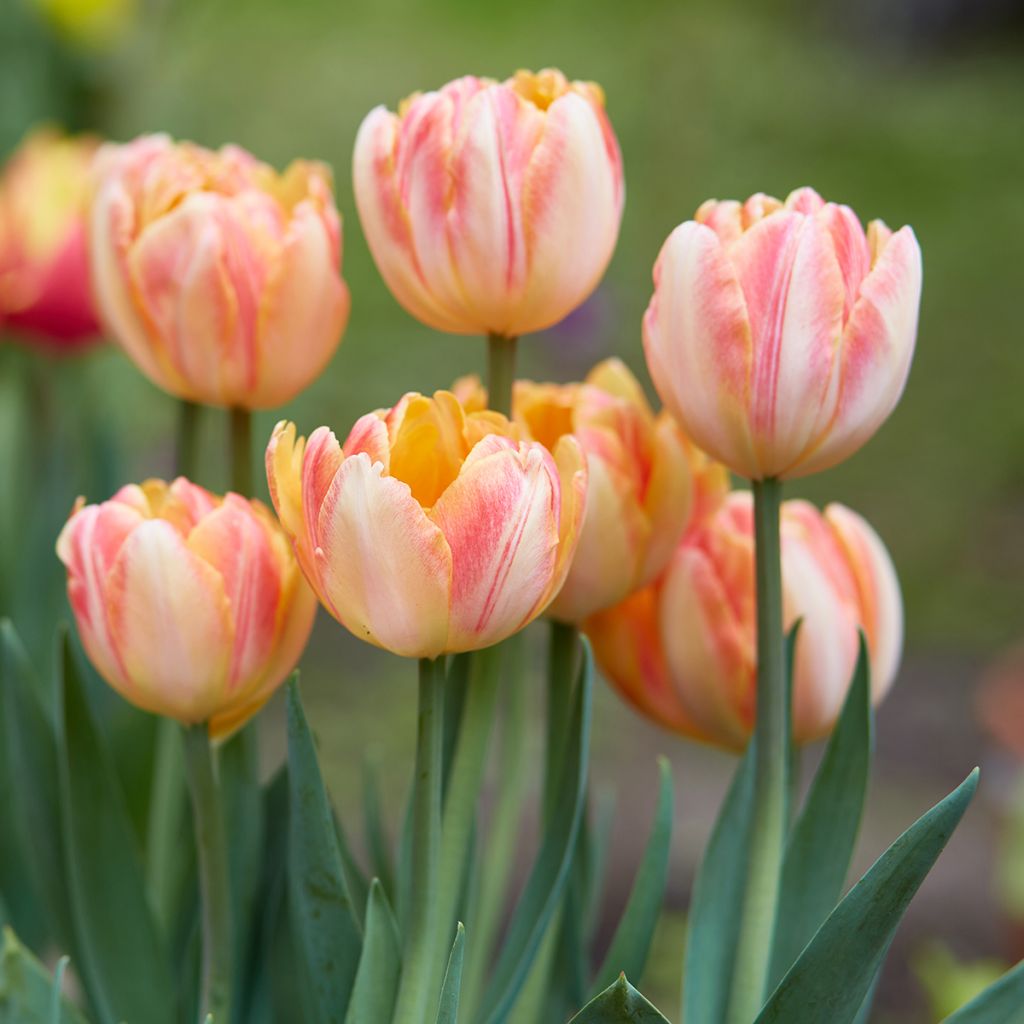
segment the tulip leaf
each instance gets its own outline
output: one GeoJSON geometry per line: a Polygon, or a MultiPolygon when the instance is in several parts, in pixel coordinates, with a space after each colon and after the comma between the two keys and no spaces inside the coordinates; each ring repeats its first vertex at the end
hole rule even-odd
{"type": "Polygon", "coordinates": [[[50,935],[66,945],[71,934],[60,838],[58,783],[54,725],[42,699],[39,680],[34,676],[26,654],[9,620],[0,621],[0,796],[5,813],[2,842],[6,848],[4,880],[5,892],[20,902],[11,902],[15,921],[21,926],[21,900],[26,901],[32,930],[22,933],[31,938],[44,922],[50,935]],[[12,870],[25,877],[25,883],[8,876],[12,870]],[[41,920],[40,908],[45,908],[46,923],[41,920]]]}
{"type": "Polygon", "coordinates": [[[995,982],[964,1006],[945,1019],[944,1024],[1024,1024],[1024,959],[995,982]]]}
{"type": "Polygon", "coordinates": [[[141,851],[110,756],[93,719],[67,633],[61,644],[60,740],[57,745],[66,872],[77,964],[99,1024],[118,1024],[122,1021],[145,1021],[149,1024],[170,1024],[177,1020],[177,1000],[167,955],[147,900],[141,851]]]}
{"type": "Polygon", "coordinates": [[[667,878],[672,829],[673,807],[673,789],[670,765],[666,758],[660,757],[658,761],[660,780],[658,801],[654,821],[643,860],[638,870],[630,897],[604,961],[594,980],[591,996],[602,990],[620,974],[642,977],[654,931],[661,911],[667,878]]]}
{"type": "Polygon", "coordinates": [[[86,1024],[85,1019],[77,1009],[61,992],[67,957],[62,957],[58,963],[56,975],[52,978],[44,966],[19,941],[11,929],[5,929],[0,954],[0,1024],[86,1024]]]}
{"type": "Polygon", "coordinates": [[[754,1024],[815,1024],[826,1020],[833,1024],[846,1024],[855,1020],[904,912],[960,821],[977,787],[977,768],[957,789],[924,815],[890,846],[834,909],[769,998],[754,1024]]]}
{"type": "Polygon", "coordinates": [[[501,1024],[506,1020],[541,942],[562,898],[573,859],[585,803],[593,681],[593,661],[589,643],[585,639],[582,644],[583,651],[565,743],[565,754],[550,826],[546,829],[539,853],[512,915],[491,979],[481,1003],[487,1009],[486,1024],[501,1024]]]}
{"type": "Polygon", "coordinates": [[[667,1019],[627,981],[625,974],[620,974],[617,980],[593,999],[577,1014],[571,1019],[570,1024],[668,1024],[667,1019]]]}
{"type": "Polygon", "coordinates": [[[457,1024],[460,996],[465,937],[465,929],[461,922],[458,922],[455,937],[448,962],[442,986],[436,1024],[457,1024]]]}
{"type": "Polygon", "coordinates": [[[839,900],[853,854],[867,791],[872,745],[872,723],[869,662],[866,642],[861,634],[857,664],[844,706],[800,815],[792,829],[785,853],[773,949],[771,983],[773,987],[790,967],[839,900]]]}
{"type": "Polygon", "coordinates": [[[363,946],[346,1019],[347,1024],[390,1024],[398,986],[401,964],[401,942],[396,921],[381,883],[376,877],[370,884],[365,917],[365,930],[363,946]]]}
{"type": "Polygon", "coordinates": [[[733,971],[734,954],[739,935],[743,893],[746,881],[748,835],[754,789],[755,743],[753,739],[739,764],[711,835],[692,890],[684,958],[683,1019],[689,1024],[718,1024],[725,1019],[733,971]]]}
{"type": "Polygon", "coordinates": [[[297,683],[293,676],[287,695],[289,800],[288,897],[298,955],[311,993],[312,1024],[342,1023],[355,980],[361,949],[360,929],[345,880],[334,819],[323,782],[311,732],[303,710],[297,683]]]}
{"type": "Polygon", "coordinates": [[[363,923],[360,910],[365,907],[369,893],[370,883],[356,859],[344,828],[339,816],[335,812],[333,816],[336,838],[341,861],[342,872],[357,927],[361,930],[363,923]]]}

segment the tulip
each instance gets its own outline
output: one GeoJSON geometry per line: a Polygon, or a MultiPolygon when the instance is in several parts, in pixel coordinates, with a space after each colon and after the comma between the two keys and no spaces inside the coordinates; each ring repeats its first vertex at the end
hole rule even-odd
{"type": "Polygon", "coordinates": [[[30,133],[0,173],[0,325],[23,330],[60,349],[72,349],[95,338],[99,329],[89,286],[86,238],[86,218],[89,171],[98,142],[89,136],[63,136],[51,128],[30,133]]]}
{"type": "Polygon", "coordinates": [[[700,447],[747,479],[794,478],[831,467],[857,451],[890,415],[905,385],[915,342],[922,275],[920,249],[910,226],[894,233],[879,220],[864,229],[850,208],[826,202],[810,188],[794,192],[784,202],[759,194],[743,203],[710,201],[699,208],[695,220],[679,225],[664,244],[654,270],[655,290],[644,319],[644,345],[651,374],[661,398],[700,447]]]}
{"type": "Polygon", "coordinates": [[[394,408],[361,416],[342,446],[325,426],[298,440],[293,423],[277,425],[267,451],[267,473],[273,502],[305,574],[327,609],[356,636],[404,656],[424,658],[491,646],[520,629],[542,612],[563,584],[577,544],[585,505],[586,471],[584,454],[572,436],[562,437],[551,453],[540,443],[518,440],[514,426],[496,412],[466,412],[452,393],[439,391],[431,398],[410,392],[394,408]]]}
{"type": "Polygon", "coordinates": [[[141,708],[189,724],[208,722],[211,738],[226,737],[259,710],[294,667],[308,639],[316,611],[316,599],[304,581],[282,530],[265,506],[232,493],[220,498],[180,477],[169,485],[158,479],[124,487],[108,502],[87,506],[80,500],[58,539],[57,552],[68,571],[68,594],[84,647],[95,668],[123,697],[141,708]]]}
{"type": "Polygon", "coordinates": [[[503,83],[469,76],[450,82],[438,91],[410,96],[395,114],[379,106],[364,119],[355,144],[353,178],[360,219],[377,267],[402,307],[426,324],[446,332],[512,337],[545,328],[564,318],[594,290],[610,259],[617,238],[624,196],[620,150],[604,109],[604,93],[595,83],[569,82],[561,72],[548,69],[535,74],[521,70],[503,83]]]}
{"type": "MultiPolygon", "coordinates": [[[[741,748],[753,732],[757,690],[756,625],[752,507],[749,494],[734,491],[716,513],[687,533],[661,579],[614,608],[590,619],[585,626],[599,665],[617,689],[651,718],[680,733],[730,748],[741,748]]],[[[857,660],[859,630],[865,634],[870,661],[872,701],[877,704],[890,689],[898,667],[903,633],[902,602],[895,570],[883,543],[862,517],[837,503],[821,512],[805,501],[784,502],[781,519],[784,622],[788,630],[800,619],[793,683],[793,739],[806,743],[830,732],[841,710],[857,660]]]]}
{"type": "MultiPolygon", "coordinates": [[[[552,618],[573,624],[624,599],[630,592],[648,584],[663,570],[692,514],[702,515],[724,497],[729,485],[727,471],[690,443],[668,413],[654,415],[638,381],[619,359],[608,359],[594,367],[583,382],[564,385],[516,381],[513,392],[513,418],[527,436],[553,450],[562,436],[573,433],[588,458],[587,509],[577,550],[564,585],[547,611],[552,618]]],[[[472,408],[486,408],[486,395],[474,378],[463,378],[454,389],[472,408]]]]}
{"type": "Polygon", "coordinates": [[[336,348],[348,318],[349,293],[340,273],[341,230],[327,166],[297,160],[281,175],[238,147],[227,146],[216,152],[154,134],[120,146],[104,146],[97,159],[96,192],[91,215],[91,256],[94,290],[101,315],[110,332],[146,376],[170,393],[190,401],[248,409],[274,407],[293,398],[321,373],[336,348]]]}

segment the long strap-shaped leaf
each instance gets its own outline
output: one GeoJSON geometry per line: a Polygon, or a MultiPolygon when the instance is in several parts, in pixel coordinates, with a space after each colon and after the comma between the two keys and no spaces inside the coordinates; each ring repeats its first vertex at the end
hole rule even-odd
{"type": "Polygon", "coordinates": [[[688,920],[683,983],[683,1018],[687,1024],[721,1024],[727,1009],[735,950],[739,933],[741,906],[746,873],[746,854],[751,805],[754,789],[754,741],[751,741],[736,773],[713,830],[694,884],[688,920]]]}
{"type": "Polygon", "coordinates": [[[355,913],[344,878],[333,816],[323,782],[311,733],[305,716],[295,678],[288,685],[289,846],[287,863],[289,904],[299,957],[304,963],[303,974],[311,988],[314,1017],[308,1024],[339,1024],[344,1020],[360,957],[361,939],[355,913]]]}
{"type": "Polygon", "coordinates": [[[54,979],[47,970],[19,941],[10,929],[4,929],[0,956],[0,1021],[4,1024],[86,1024],[85,1019],[70,1001],[61,994],[63,970],[67,962],[67,957],[61,957],[54,979]]]}
{"type": "Polygon", "coordinates": [[[169,1024],[177,1020],[176,997],[167,955],[149,908],[140,851],[118,779],[88,705],[67,635],[60,645],[63,688],[60,716],[61,738],[57,743],[65,860],[75,939],[76,961],[99,1024],[118,1024],[123,1021],[169,1024]]]}
{"type": "Polygon", "coordinates": [[[346,1019],[347,1024],[389,1024],[392,1015],[401,967],[401,944],[397,924],[381,883],[376,877],[371,881],[366,909],[364,943],[346,1019]]]}
{"type": "Polygon", "coordinates": [[[831,737],[803,809],[791,833],[785,855],[773,950],[771,985],[777,984],[839,900],[854,850],[867,790],[872,746],[872,720],[870,698],[870,670],[866,645],[862,634],[855,673],[839,720],[831,737]]]}
{"type": "Polygon", "coordinates": [[[461,922],[458,922],[454,941],[450,954],[441,991],[438,1011],[435,1024],[456,1024],[458,1016],[465,940],[465,929],[461,922]]]}
{"type": "Polygon", "coordinates": [[[505,1021],[564,890],[585,804],[593,680],[593,662],[589,644],[584,640],[579,679],[569,726],[564,767],[558,788],[552,827],[546,831],[539,854],[512,917],[504,943],[482,1002],[487,1011],[486,1024],[501,1024],[505,1021]]]}
{"type": "Polygon", "coordinates": [[[627,981],[624,974],[620,974],[616,981],[592,1000],[571,1020],[569,1024],[668,1024],[666,1018],[627,981]]]}
{"type": "Polygon", "coordinates": [[[661,910],[667,877],[672,830],[673,804],[673,790],[670,766],[666,758],[660,756],[658,763],[660,778],[659,797],[653,826],[644,857],[635,879],[629,901],[619,923],[605,959],[594,980],[590,995],[599,993],[620,974],[642,977],[655,927],[661,910]]]}
{"type": "Polygon", "coordinates": [[[847,1024],[855,1018],[899,922],[911,900],[957,826],[977,787],[977,768],[965,781],[898,838],[836,907],[770,997],[754,1024],[847,1024]]]}
{"type": "Polygon", "coordinates": [[[1024,959],[970,1002],[945,1019],[944,1024],[1024,1024],[1024,959]]]}

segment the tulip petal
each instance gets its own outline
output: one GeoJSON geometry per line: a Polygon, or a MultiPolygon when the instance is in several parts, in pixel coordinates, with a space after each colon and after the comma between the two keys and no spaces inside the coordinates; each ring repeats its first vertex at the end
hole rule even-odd
{"type": "Polygon", "coordinates": [[[365,452],[346,458],[332,481],[317,518],[315,556],[321,593],[338,619],[356,636],[407,657],[435,657],[444,651],[449,622],[449,593],[452,576],[452,554],[441,530],[429,520],[405,483],[384,475],[381,463],[373,463],[365,452]]]}

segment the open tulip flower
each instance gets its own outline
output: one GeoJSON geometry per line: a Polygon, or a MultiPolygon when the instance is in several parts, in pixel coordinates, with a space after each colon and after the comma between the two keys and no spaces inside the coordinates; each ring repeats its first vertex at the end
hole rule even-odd
{"type": "Polygon", "coordinates": [[[453,394],[439,390],[432,398],[408,393],[391,409],[361,416],[342,446],[328,427],[317,428],[306,443],[289,422],[277,425],[267,451],[267,474],[274,503],[309,581],[331,613],[356,636],[405,656],[424,658],[490,646],[522,628],[544,610],[564,582],[578,541],[585,505],[587,463],[574,437],[563,436],[551,452],[537,442],[518,440],[516,428],[496,412],[466,412],[453,394]]]}
{"type": "Polygon", "coordinates": [[[321,373],[338,345],[349,314],[349,293],[341,274],[341,230],[328,168],[316,162],[294,161],[282,175],[235,145],[214,152],[190,143],[177,144],[165,135],[152,135],[121,146],[106,145],[97,157],[96,191],[91,218],[91,262],[95,294],[101,316],[112,335],[149,379],[172,394],[191,401],[249,409],[275,407],[293,398],[321,373]]]}
{"type": "Polygon", "coordinates": [[[577,308],[596,287],[612,255],[620,224],[624,193],[620,150],[605,111],[603,91],[593,83],[568,81],[560,71],[550,69],[535,73],[520,71],[504,82],[468,76],[449,83],[438,91],[414,94],[401,104],[397,115],[379,106],[364,119],[355,144],[353,178],[360,219],[377,266],[396,299],[414,316],[440,331],[512,337],[549,327],[577,308]]]}
{"type": "Polygon", "coordinates": [[[830,467],[852,454],[874,434],[898,401],[907,378],[915,342],[922,276],[920,249],[910,226],[894,233],[879,220],[864,229],[853,211],[804,187],[784,201],[757,194],[743,203],[710,201],[701,206],[694,219],[677,227],[663,246],[654,270],[655,290],[644,319],[644,344],[651,375],[663,400],[697,444],[739,474],[753,480],[798,477],[830,467]]]}
{"type": "MultiPolygon", "coordinates": [[[[622,600],[628,593],[651,582],[663,569],[697,507],[723,499],[728,487],[728,472],[689,442],[668,412],[654,415],[638,381],[620,360],[612,358],[595,366],[583,382],[564,385],[516,381],[513,392],[513,418],[527,436],[553,450],[564,435],[574,434],[586,454],[588,465],[587,509],[577,550],[564,585],[547,612],[557,620],[575,623],[622,600]]],[[[486,395],[475,378],[464,378],[454,388],[474,409],[486,407],[486,395]]]]}
{"type": "Polygon", "coordinates": [[[29,135],[0,173],[0,326],[10,325],[62,349],[74,348],[97,337],[99,330],[90,289],[87,257],[86,226],[89,175],[98,142],[89,136],[64,136],[51,129],[40,129],[29,135]]]}
{"type": "MultiPolygon", "coordinates": [[[[672,730],[726,747],[740,748],[753,732],[757,688],[756,623],[752,507],[748,492],[733,492],[716,513],[688,531],[661,579],[585,623],[599,664],[614,686],[639,709],[672,730]]],[[[879,537],[862,517],[835,503],[822,513],[805,501],[788,501],[782,505],[782,560],[784,619],[788,629],[800,619],[793,683],[793,739],[808,742],[830,732],[842,707],[856,661],[859,630],[864,632],[870,657],[872,698],[877,704],[890,689],[899,663],[903,629],[902,600],[893,564],[879,537]]]]}
{"type": "Polygon", "coordinates": [[[156,479],[122,488],[110,501],[85,507],[81,498],[58,540],[57,551],[68,572],[68,594],[85,650],[95,667],[111,686],[134,705],[188,724],[208,722],[211,738],[227,736],[257,712],[297,663],[312,628],[317,604],[298,567],[285,535],[266,506],[231,493],[222,499],[181,477],[169,485],[156,479]]]}

